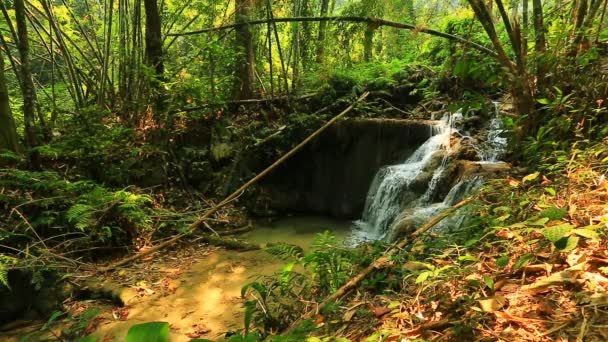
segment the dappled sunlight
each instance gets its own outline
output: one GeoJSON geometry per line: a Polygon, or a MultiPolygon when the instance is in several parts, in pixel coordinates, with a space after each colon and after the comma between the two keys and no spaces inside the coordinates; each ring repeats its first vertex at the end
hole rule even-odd
{"type": "Polygon", "coordinates": [[[136,324],[149,321],[165,321],[170,322],[172,341],[189,341],[192,336],[199,335],[203,337],[215,339],[223,337],[226,332],[243,329],[243,306],[241,296],[241,288],[247,283],[262,275],[269,275],[279,270],[282,262],[263,251],[257,251],[238,253],[222,251],[215,251],[200,260],[190,268],[176,281],[178,285],[174,293],[165,296],[159,295],[139,298],[128,305],[129,311],[128,319],[124,321],[111,320],[100,325],[95,335],[102,339],[108,336],[113,336],[119,340],[124,336],[130,327],[136,324]]]}

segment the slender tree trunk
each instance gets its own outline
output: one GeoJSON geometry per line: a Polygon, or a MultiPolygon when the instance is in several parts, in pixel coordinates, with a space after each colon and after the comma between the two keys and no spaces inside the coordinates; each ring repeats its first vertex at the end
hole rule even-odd
{"type": "MultiPolygon", "coordinates": [[[[26,143],[29,148],[38,147],[38,141],[35,126],[35,116],[36,106],[35,101],[34,86],[32,78],[30,61],[29,56],[29,47],[27,27],[27,23],[25,15],[25,6],[23,0],[15,0],[14,4],[15,8],[15,14],[17,27],[18,41],[17,43],[20,56],[20,64],[23,98],[24,102],[23,106],[24,124],[26,143]]],[[[36,158],[32,159],[34,167],[38,167],[36,158]]]]}
{"type": "Polygon", "coordinates": [[[416,17],[414,5],[414,1],[412,0],[406,0],[405,3],[408,14],[409,19],[411,24],[416,24],[416,17]]]}
{"type": "Polygon", "coordinates": [[[529,23],[529,17],[528,12],[529,4],[528,0],[523,0],[522,5],[522,19],[523,23],[522,44],[522,55],[526,58],[528,51],[528,45],[529,23]]]}
{"type": "MultiPolygon", "coordinates": [[[[236,46],[239,51],[239,57],[237,63],[237,78],[235,86],[235,97],[238,99],[244,99],[253,98],[255,91],[255,53],[254,49],[253,36],[249,25],[241,25],[236,28],[236,46]]],[[[251,13],[252,5],[252,0],[235,0],[236,23],[248,22],[251,13]]]]}
{"type": "Polygon", "coordinates": [[[159,114],[165,110],[165,97],[160,86],[163,79],[164,70],[163,55],[163,43],[161,31],[162,27],[161,19],[157,3],[157,0],[144,0],[144,5],[146,17],[145,26],[145,46],[146,64],[153,68],[155,72],[155,76],[151,87],[155,104],[155,114],[159,114]]]}
{"type": "Polygon", "coordinates": [[[547,48],[547,44],[545,34],[544,18],[542,8],[542,0],[532,0],[534,21],[535,39],[535,50],[537,54],[536,63],[536,73],[537,87],[539,92],[543,91],[545,87],[545,76],[547,73],[546,63],[544,61],[544,55],[547,48]]]}
{"type": "Polygon", "coordinates": [[[364,60],[365,62],[369,62],[372,60],[373,56],[373,40],[375,28],[370,25],[369,24],[364,33],[364,60]]]}
{"type": "Polygon", "coordinates": [[[21,152],[20,144],[10,106],[7,85],[4,72],[4,57],[0,51],[0,149],[6,149],[17,153],[21,152]]]}
{"type": "MultiPolygon", "coordinates": [[[[322,63],[323,61],[325,49],[324,48],[326,37],[327,26],[327,22],[323,21],[319,23],[319,30],[317,42],[316,59],[317,63],[322,63]]],[[[324,17],[328,15],[329,7],[329,0],[321,0],[321,4],[320,17],[324,17]]]]}
{"type": "Polygon", "coordinates": [[[162,45],[161,26],[161,19],[158,8],[157,1],[155,0],[144,0],[144,4],[146,16],[146,33],[145,37],[146,47],[146,63],[154,68],[157,78],[161,79],[164,73],[163,52],[162,45]]]}

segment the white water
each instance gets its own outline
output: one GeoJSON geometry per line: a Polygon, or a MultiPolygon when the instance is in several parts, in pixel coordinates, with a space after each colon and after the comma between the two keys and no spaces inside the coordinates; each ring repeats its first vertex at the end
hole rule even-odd
{"type": "Polygon", "coordinates": [[[508,141],[504,135],[506,131],[500,113],[498,102],[493,102],[495,110],[495,114],[489,124],[487,140],[478,150],[479,159],[483,162],[497,162],[505,156],[508,141]]]}
{"type": "MultiPolygon", "coordinates": [[[[399,233],[394,223],[403,221],[417,226],[423,223],[440,211],[455,204],[465,196],[480,186],[482,182],[478,176],[462,180],[453,186],[442,202],[433,203],[438,184],[442,179],[449,163],[449,157],[447,152],[439,166],[433,171],[433,175],[424,194],[418,198],[413,200],[403,198],[418,175],[422,173],[432,160],[435,153],[441,150],[450,150],[450,141],[453,133],[457,132],[454,125],[463,118],[460,109],[457,113],[444,117],[437,126],[432,127],[431,137],[415,151],[413,155],[401,164],[384,167],[377,173],[368,192],[364,211],[361,220],[355,222],[355,227],[350,241],[355,244],[365,241],[383,239],[387,238],[392,239],[399,233]]],[[[504,136],[505,130],[500,115],[498,103],[494,103],[496,113],[490,122],[486,142],[476,147],[482,163],[492,163],[499,162],[506,152],[507,140],[504,136]]],[[[433,229],[437,230],[450,230],[460,227],[466,215],[462,214],[451,216],[433,229]]]]}
{"type": "MultiPolygon", "coordinates": [[[[432,160],[433,156],[437,151],[450,148],[450,142],[455,122],[462,118],[462,113],[459,111],[452,115],[446,116],[435,126],[431,127],[431,137],[423,144],[406,160],[401,164],[384,167],[377,173],[368,192],[364,212],[361,220],[355,222],[354,241],[383,239],[387,235],[387,231],[390,225],[407,203],[402,203],[404,194],[416,178],[432,160]]],[[[432,194],[447,164],[447,159],[444,159],[440,168],[436,170],[430,185],[428,192],[432,194]]]]}

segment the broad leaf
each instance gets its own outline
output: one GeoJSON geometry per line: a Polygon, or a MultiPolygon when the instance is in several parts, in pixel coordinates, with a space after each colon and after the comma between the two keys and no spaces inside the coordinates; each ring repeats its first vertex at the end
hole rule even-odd
{"type": "Polygon", "coordinates": [[[541,211],[540,216],[544,218],[548,218],[550,220],[559,220],[563,218],[566,214],[567,212],[567,208],[561,208],[553,207],[555,208],[551,208],[541,211]]]}
{"type": "Polygon", "coordinates": [[[134,326],[129,329],[125,342],[140,342],[144,341],[149,342],[169,342],[169,324],[166,322],[149,322],[147,323],[139,324],[134,326]]]}
{"type": "Polygon", "coordinates": [[[548,240],[554,244],[560,240],[565,237],[573,230],[574,226],[569,224],[562,224],[556,226],[548,227],[541,230],[542,235],[548,240]]]}

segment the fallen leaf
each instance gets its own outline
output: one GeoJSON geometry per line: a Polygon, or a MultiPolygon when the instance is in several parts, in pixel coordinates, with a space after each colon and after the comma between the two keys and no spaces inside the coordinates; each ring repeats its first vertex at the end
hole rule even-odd
{"type": "Polygon", "coordinates": [[[375,316],[379,318],[380,317],[386,314],[391,312],[392,310],[388,308],[384,307],[374,307],[373,310],[375,316]]]}
{"type": "Polygon", "coordinates": [[[494,312],[499,310],[503,308],[506,303],[506,299],[501,295],[497,294],[492,297],[486,298],[487,299],[478,300],[479,303],[482,310],[482,311],[487,312],[494,312]]]}
{"type": "Polygon", "coordinates": [[[346,311],[344,315],[343,316],[343,321],[348,322],[350,322],[355,314],[357,310],[356,309],[353,309],[346,311]]]}
{"type": "Polygon", "coordinates": [[[582,275],[585,263],[581,263],[581,264],[571,267],[563,271],[555,273],[547,277],[543,277],[538,279],[533,283],[528,285],[522,286],[522,290],[527,290],[543,288],[548,287],[555,285],[561,285],[567,283],[573,283],[582,275]]]}

